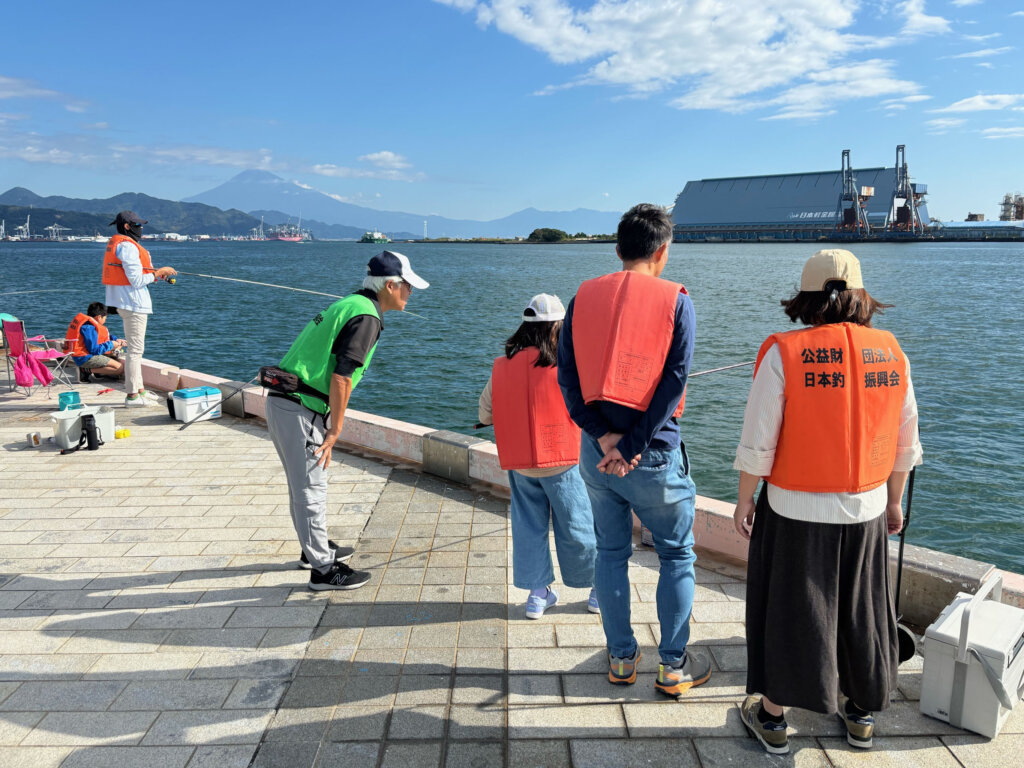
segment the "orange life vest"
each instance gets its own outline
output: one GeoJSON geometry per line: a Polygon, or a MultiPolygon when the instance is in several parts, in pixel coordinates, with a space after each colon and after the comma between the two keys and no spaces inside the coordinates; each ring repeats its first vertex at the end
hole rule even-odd
{"type": "Polygon", "coordinates": [[[155,273],[149,252],[140,244],[129,237],[120,234],[116,234],[109,239],[105,250],[102,275],[102,285],[117,285],[124,286],[130,284],[121,262],[116,253],[118,245],[122,242],[129,242],[138,248],[143,272],[155,273]]]}
{"type": "MultiPolygon", "coordinates": [[[[645,411],[659,382],[672,341],[678,295],[687,291],[681,284],[630,271],[622,271],[583,282],[575,298],[573,314],[573,345],[584,402],[606,401],[645,411]]],[[[681,417],[685,404],[685,389],[673,416],[681,417]]]]}
{"type": "Polygon", "coordinates": [[[82,326],[86,323],[91,323],[96,329],[99,344],[108,342],[110,334],[106,326],[97,322],[91,317],[83,313],[78,313],[71,322],[65,335],[64,352],[76,357],[91,355],[86,347],[80,333],[82,326]]]}
{"type": "Polygon", "coordinates": [[[579,463],[581,431],[570,418],[557,382],[557,370],[555,366],[535,367],[540,352],[534,347],[521,350],[510,359],[503,356],[495,359],[492,370],[492,411],[500,466],[507,470],[570,466],[579,463]]]}
{"type": "Polygon", "coordinates": [[[887,481],[895,462],[901,411],[907,389],[906,363],[901,348],[892,333],[849,323],[836,323],[771,335],[760,347],[754,373],[772,344],[779,345],[785,377],[783,420],[769,482],[787,490],[827,493],[857,493],[875,488],[887,481]]]}

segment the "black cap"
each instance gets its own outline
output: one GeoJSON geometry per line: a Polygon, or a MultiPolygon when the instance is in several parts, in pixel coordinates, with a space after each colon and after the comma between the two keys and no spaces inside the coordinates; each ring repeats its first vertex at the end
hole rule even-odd
{"type": "Polygon", "coordinates": [[[130,210],[125,210],[118,213],[114,221],[110,222],[110,225],[123,224],[145,225],[148,221],[142,219],[134,212],[130,210]]]}

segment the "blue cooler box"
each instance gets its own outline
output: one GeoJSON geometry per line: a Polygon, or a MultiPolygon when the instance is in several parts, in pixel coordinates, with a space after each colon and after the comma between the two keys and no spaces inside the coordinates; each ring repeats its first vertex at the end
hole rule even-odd
{"type": "Polygon", "coordinates": [[[222,399],[222,392],[215,387],[203,386],[177,390],[172,393],[172,400],[174,408],[174,418],[179,421],[186,422],[194,420],[206,420],[221,417],[221,409],[219,405],[222,399]],[[218,405],[207,412],[200,418],[196,418],[201,413],[215,404],[218,405]]]}

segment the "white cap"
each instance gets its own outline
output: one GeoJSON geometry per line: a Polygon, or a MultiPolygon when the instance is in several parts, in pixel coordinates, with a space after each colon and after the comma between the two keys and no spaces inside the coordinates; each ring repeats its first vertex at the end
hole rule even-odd
{"type": "Polygon", "coordinates": [[[367,275],[372,276],[381,276],[400,277],[414,287],[421,290],[429,287],[429,283],[421,278],[412,270],[409,260],[405,255],[396,252],[384,251],[371,259],[367,266],[367,275]]]}
{"type": "Polygon", "coordinates": [[[524,310],[523,322],[557,321],[565,318],[565,309],[558,296],[541,293],[533,297],[525,310],[530,310],[534,313],[529,315],[524,310]]]}

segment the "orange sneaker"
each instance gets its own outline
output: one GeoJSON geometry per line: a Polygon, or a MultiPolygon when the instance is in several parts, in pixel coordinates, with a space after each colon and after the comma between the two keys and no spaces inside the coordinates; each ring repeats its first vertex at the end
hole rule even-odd
{"type": "Polygon", "coordinates": [[[684,662],[681,667],[674,667],[664,664],[659,665],[659,670],[655,685],[656,690],[665,695],[678,699],[693,687],[700,685],[707,681],[711,675],[711,662],[700,655],[687,652],[684,662]]]}
{"type": "Polygon", "coordinates": [[[642,657],[641,650],[637,649],[632,657],[615,657],[609,653],[609,670],[608,677],[610,683],[618,685],[630,685],[635,683],[637,675],[637,667],[642,657]]]}

